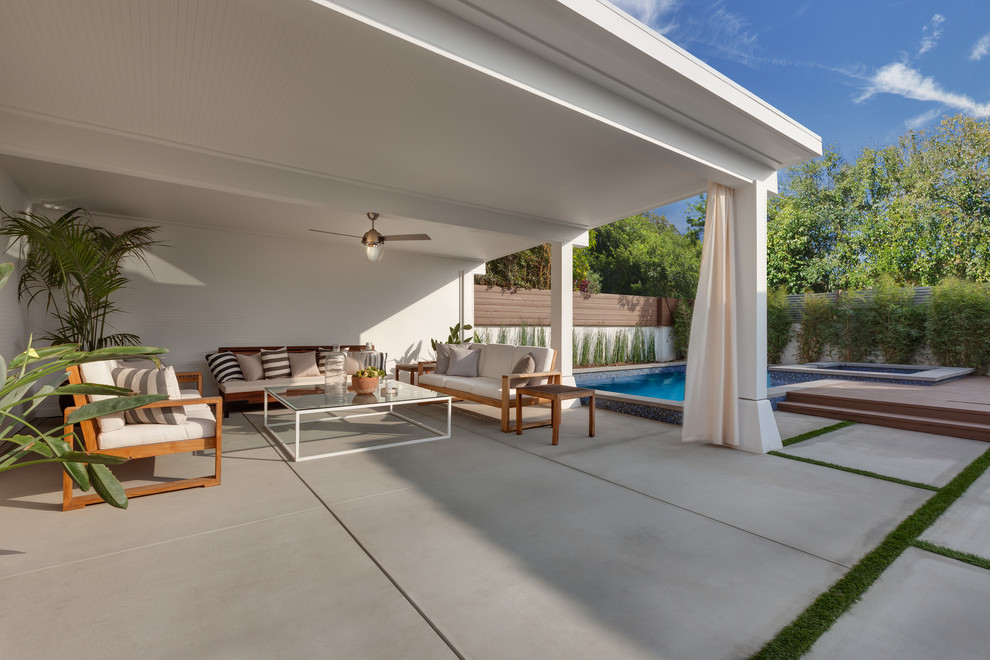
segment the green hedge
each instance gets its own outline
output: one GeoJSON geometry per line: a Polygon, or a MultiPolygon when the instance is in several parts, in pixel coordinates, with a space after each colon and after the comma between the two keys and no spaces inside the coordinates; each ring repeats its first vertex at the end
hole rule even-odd
{"type": "Polygon", "coordinates": [[[767,302],[767,357],[768,363],[777,364],[781,362],[782,356],[792,336],[792,327],[793,323],[790,312],[787,299],[786,288],[780,287],[773,291],[769,292],[767,302]]]}
{"type": "Polygon", "coordinates": [[[935,287],[932,293],[928,324],[928,341],[930,350],[938,363],[944,366],[969,367],[985,373],[990,365],[990,291],[987,287],[956,279],[950,279],[935,287]]]}

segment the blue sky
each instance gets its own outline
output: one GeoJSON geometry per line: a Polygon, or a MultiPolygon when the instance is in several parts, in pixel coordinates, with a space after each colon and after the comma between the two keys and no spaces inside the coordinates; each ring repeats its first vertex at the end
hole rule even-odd
{"type": "MultiPolygon", "coordinates": [[[[852,161],[864,148],[890,145],[910,129],[923,130],[937,126],[943,115],[961,113],[983,119],[990,117],[990,0],[953,0],[933,3],[922,0],[861,1],[743,0],[611,0],[614,4],[813,131],[852,161]]],[[[683,204],[660,210],[675,224],[683,228],[683,204]]]]}

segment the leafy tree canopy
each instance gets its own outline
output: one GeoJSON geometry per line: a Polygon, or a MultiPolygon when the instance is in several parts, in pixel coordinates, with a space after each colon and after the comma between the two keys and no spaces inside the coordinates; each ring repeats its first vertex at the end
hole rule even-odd
{"type": "Polygon", "coordinates": [[[866,288],[886,274],[901,285],[930,286],[952,276],[979,282],[990,282],[990,122],[957,115],[945,118],[939,127],[931,131],[911,131],[895,145],[879,149],[864,149],[855,162],[846,162],[832,147],[821,157],[790,169],[782,178],[781,194],[768,201],[768,285],[784,285],[792,294],[809,290],[817,292],[866,288]]]}

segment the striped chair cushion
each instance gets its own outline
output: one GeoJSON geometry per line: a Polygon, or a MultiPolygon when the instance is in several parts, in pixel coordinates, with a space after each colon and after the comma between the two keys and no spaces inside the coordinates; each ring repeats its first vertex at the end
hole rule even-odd
{"type": "Polygon", "coordinates": [[[205,358],[208,366],[218,384],[234,380],[245,380],[244,375],[234,354],[230,352],[219,352],[221,353],[207,354],[205,358]]]}
{"type": "MultiPolygon", "coordinates": [[[[116,386],[129,389],[139,395],[158,394],[167,394],[170,400],[181,400],[181,393],[174,369],[170,366],[159,369],[141,369],[124,367],[113,369],[113,379],[116,386]]],[[[185,423],[187,416],[182,406],[171,408],[154,408],[134,409],[124,412],[125,422],[132,424],[164,424],[177,425],[185,423]]]]}
{"type": "Polygon", "coordinates": [[[264,375],[265,379],[283,378],[292,377],[291,366],[286,348],[265,351],[261,351],[261,359],[264,371],[264,375]]]}

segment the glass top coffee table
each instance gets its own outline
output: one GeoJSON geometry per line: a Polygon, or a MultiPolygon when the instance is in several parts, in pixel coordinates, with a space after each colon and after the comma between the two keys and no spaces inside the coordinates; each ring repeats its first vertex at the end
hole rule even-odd
{"type": "MultiPolygon", "coordinates": [[[[294,462],[346,454],[370,451],[403,445],[449,438],[451,434],[452,397],[438,394],[430,390],[406,383],[389,381],[371,394],[361,395],[324,385],[277,387],[265,388],[264,407],[264,427],[294,462]],[[397,418],[430,432],[427,437],[415,438],[305,456],[301,455],[301,446],[321,439],[308,438],[305,442],[301,441],[300,425],[317,421],[335,423],[362,417],[383,415],[397,418]],[[400,406],[445,401],[447,410],[446,431],[429,426],[396,411],[400,406]],[[269,422],[269,401],[270,397],[293,412],[293,420],[269,422]],[[280,434],[276,427],[293,427],[294,433],[293,441],[287,442],[280,434]]],[[[322,438],[321,445],[329,441],[322,438]]]]}

